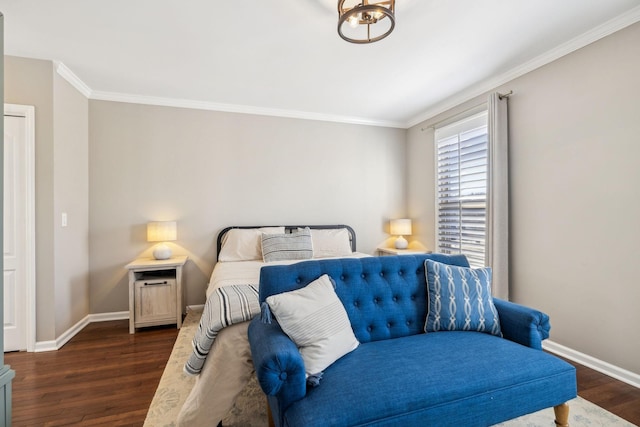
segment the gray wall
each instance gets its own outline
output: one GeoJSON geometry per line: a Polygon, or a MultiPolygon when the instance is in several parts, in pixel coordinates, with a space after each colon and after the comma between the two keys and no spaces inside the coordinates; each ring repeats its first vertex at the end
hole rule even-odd
{"type": "Polygon", "coordinates": [[[35,138],[36,280],[36,340],[40,342],[53,340],[88,315],[88,258],[87,251],[88,221],[88,101],[57,74],[51,61],[5,56],[5,103],[35,105],[35,138]],[[69,228],[61,229],[60,213],[66,209],[70,214],[69,228]]]}
{"type": "MultiPolygon", "coordinates": [[[[497,90],[515,92],[510,100],[510,157],[511,261],[510,287],[512,300],[539,308],[551,316],[553,341],[640,375],[640,312],[637,305],[640,300],[638,245],[640,238],[640,172],[638,136],[640,132],[640,23],[627,28],[510,82],[497,90]]],[[[432,132],[422,128],[456,112],[450,111],[418,125],[408,131],[409,177],[408,185],[409,215],[418,218],[422,238],[432,249],[435,245],[433,232],[435,211],[434,194],[433,141],[432,132]]],[[[459,111],[477,103],[481,97],[460,106],[459,111]]]]}
{"type": "Polygon", "coordinates": [[[53,77],[54,89],[54,152],[53,156],[54,192],[53,220],[54,238],[55,300],[55,332],[57,338],[89,313],[89,247],[88,236],[89,232],[88,157],[88,99],[55,72],[53,77]],[[64,211],[69,219],[67,227],[61,227],[61,216],[64,211]]]}
{"type": "Polygon", "coordinates": [[[370,253],[388,237],[384,230],[389,217],[405,215],[405,130],[324,122],[90,100],[90,148],[89,152],[90,190],[90,313],[114,312],[128,310],[127,278],[124,266],[136,257],[150,255],[151,243],[146,242],[146,223],[155,220],[177,220],[179,237],[174,246],[174,253],[188,255],[190,259],[185,270],[186,304],[204,304],[205,288],[215,261],[215,239],[218,232],[228,225],[311,224],[345,223],[354,227],[358,235],[358,250],[370,253]]]}

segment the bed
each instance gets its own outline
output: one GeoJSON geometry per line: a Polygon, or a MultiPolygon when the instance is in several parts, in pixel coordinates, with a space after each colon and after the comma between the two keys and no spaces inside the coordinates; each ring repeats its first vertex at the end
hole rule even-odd
{"type": "Polygon", "coordinates": [[[356,251],[356,236],[354,230],[346,225],[297,226],[237,226],[224,228],[217,237],[217,261],[210,278],[206,293],[207,299],[200,324],[194,340],[194,351],[185,365],[185,372],[196,377],[195,384],[178,415],[177,426],[216,426],[232,409],[235,401],[255,375],[247,335],[249,320],[261,312],[257,301],[260,268],[266,265],[289,264],[304,260],[370,256],[356,251]]]}

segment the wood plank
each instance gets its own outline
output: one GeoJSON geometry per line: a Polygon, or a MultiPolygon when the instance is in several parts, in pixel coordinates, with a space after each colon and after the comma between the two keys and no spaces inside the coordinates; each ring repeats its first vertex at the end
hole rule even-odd
{"type": "Polygon", "coordinates": [[[134,335],[129,334],[128,320],[91,323],[58,351],[39,353],[5,353],[5,361],[17,372],[13,384],[13,426],[41,426],[51,427],[65,425],[102,426],[141,426],[179,331],[172,325],[142,329],[134,335]]]}

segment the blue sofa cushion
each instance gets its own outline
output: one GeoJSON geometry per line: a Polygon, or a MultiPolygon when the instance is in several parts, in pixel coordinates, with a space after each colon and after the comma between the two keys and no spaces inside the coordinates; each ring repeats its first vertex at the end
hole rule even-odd
{"type": "Polygon", "coordinates": [[[571,365],[551,355],[484,333],[455,331],[416,335],[361,344],[357,349],[337,361],[326,370],[320,387],[307,389],[306,397],[293,403],[283,415],[283,426],[338,426],[487,426],[558,404],[575,397],[575,370],[571,365]]]}
{"type": "Polygon", "coordinates": [[[491,269],[487,267],[478,269],[448,265],[426,259],[425,263],[426,279],[428,291],[428,312],[425,324],[425,332],[452,331],[468,331],[485,332],[502,337],[498,313],[494,305],[491,293],[491,269]]]}

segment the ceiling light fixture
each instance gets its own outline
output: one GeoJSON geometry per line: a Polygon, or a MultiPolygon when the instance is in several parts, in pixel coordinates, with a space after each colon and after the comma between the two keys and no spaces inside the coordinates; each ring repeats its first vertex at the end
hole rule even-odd
{"type": "Polygon", "coordinates": [[[394,15],[395,5],[395,0],[376,1],[370,0],[338,0],[338,7],[339,18],[338,25],[338,34],[345,40],[352,43],[363,44],[375,42],[387,37],[393,30],[395,26],[395,19],[394,15]]]}

